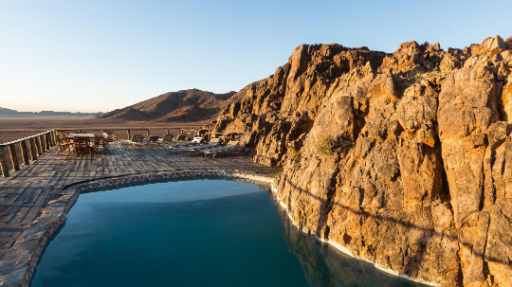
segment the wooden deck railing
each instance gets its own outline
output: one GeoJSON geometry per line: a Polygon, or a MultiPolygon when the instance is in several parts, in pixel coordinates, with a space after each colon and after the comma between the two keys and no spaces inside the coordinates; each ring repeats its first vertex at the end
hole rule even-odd
{"type": "Polygon", "coordinates": [[[19,143],[22,157],[23,164],[28,165],[30,164],[30,160],[35,161],[45,152],[51,149],[57,144],[55,130],[52,130],[2,144],[0,144],[0,168],[1,168],[3,177],[9,177],[10,175],[5,150],[7,147],[12,164],[13,171],[20,171],[20,163],[16,152],[15,145],[19,143]]]}
{"type": "MultiPolygon", "coordinates": [[[[39,156],[57,145],[57,130],[50,130],[30,136],[5,143],[0,144],[0,167],[2,175],[5,178],[10,177],[10,167],[11,165],[12,171],[16,172],[21,170],[20,167],[23,163],[26,166],[30,165],[31,161],[37,161],[39,156]],[[21,152],[21,161],[19,160],[16,149],[18,145],[21,152]],[[10,165],[8,164],[7,155],[10,157],[10,165]],[[6,153],[6,148],[8,153],[6,153]]],[[[108,129],[114,131],[125,131],[127,138],[131,138],[132,131],[145,131],[149,139],[151,134],[150,131],[163,131],[167,134],[169,134],[171,129],[161,128],[136,128],[134,129],[108,129]]],[[[89,132],[105,131],[106,129],[85,129],[89,132]]],[[[83,130],[75,129],[65,129],[65,131],[72,132],[80,132],[83,130]]],[[[181,129],[179,133],[185,133],[185,130],[181,129]]],[[[187,130],[188,133],[196,130],[187,130]]]]}

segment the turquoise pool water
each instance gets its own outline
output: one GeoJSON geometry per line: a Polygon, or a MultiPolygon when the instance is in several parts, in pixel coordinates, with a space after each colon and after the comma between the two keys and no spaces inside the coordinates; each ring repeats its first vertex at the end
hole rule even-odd
{"type": "Polygon", "coordinates": [[[192,180],[187,181],[160,183],[82,194],[70,211],[64,226],[47,246],[36,269],[31,286],[76,286],[270,286],[422,286],[387,275],[376,269],[370,264],[349,258],[335,249],[299,232],[291,226],[284,211],[277,208],[267,191],[254,184],[223,180],[192,180]]]}

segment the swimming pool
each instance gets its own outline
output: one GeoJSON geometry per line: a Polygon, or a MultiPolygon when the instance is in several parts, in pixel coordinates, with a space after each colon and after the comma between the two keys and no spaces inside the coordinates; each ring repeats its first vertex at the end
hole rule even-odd
{"type": "Polygon", "coordinates": [[[193,180],[150,184],[82,194],[69,212],[65,223],[48,244],[37,266],[30,286],[215,286],[423,286],[397,278],[378,270],[371,264],[348,257],[332,247],[300,232],[290,224],[284,210],[278,208],[269,195],[266,187],[244,182],[216,179],[193,180]]]}

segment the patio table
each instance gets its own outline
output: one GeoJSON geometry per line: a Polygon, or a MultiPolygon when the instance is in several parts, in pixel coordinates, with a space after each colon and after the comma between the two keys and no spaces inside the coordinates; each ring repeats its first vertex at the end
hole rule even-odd
{"type": "Polygon", "coordinates": [[[94,133],[88,133],[75,132],[68,134],[67,138],[71,140],[73,142],[73,146],[75,151],[75,155],[79,153],[87,153],[96,152],[97,149],[96,144],[96,137],[94,133]],[[76,144],[79,144],[79,140],[76,139],[85,139],[83,138],[87,138],[89,139],[87,142],[89,147],[81,145],[79,149],[76,144]]]}
{"type": "Polygon", "coordinates": [[[94,133],[70,133],[69,135],[68,133],[68,138],[85,137],[91,138],[95,138],[95,137],[94,133]]]}

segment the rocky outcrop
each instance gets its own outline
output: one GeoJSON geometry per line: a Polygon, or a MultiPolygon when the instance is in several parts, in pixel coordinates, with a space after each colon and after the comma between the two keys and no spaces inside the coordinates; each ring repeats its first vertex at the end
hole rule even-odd
{"type": "Polygon", "coordinates": [[[342,247],[346,251],[416,279],[448,286],[512,286],[512,153],[512,75],[512,40],[497,36],[462,49],[441,49],[439,44],[404,43],[391,55],[365,48],[346,48],[337,44],[323,45],[302,45],[296,48],[287,63],[266,79],[250,84],[233,97],[233,101],[208,128],[217,132],[242,134],[241,142],[253,155],[255,161],[265,165],[283,167],[283,173],[277,178],[279,198],[288,209],[290,218],[304,231],[342,247]]]}

